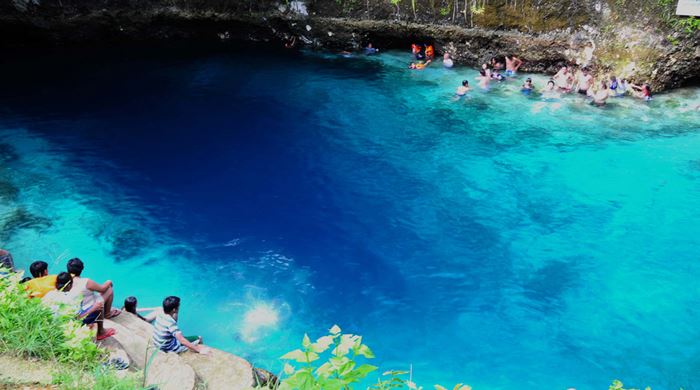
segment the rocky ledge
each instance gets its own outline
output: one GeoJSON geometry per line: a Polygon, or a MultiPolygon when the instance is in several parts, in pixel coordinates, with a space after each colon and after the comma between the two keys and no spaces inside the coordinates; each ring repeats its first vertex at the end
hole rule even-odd
{"type": "Polygon", "coordinates": [[[525,60],[523,71],[554,72],[561,64],[576,64],[589,66],[600,72],[608,72],[640,82],[650,82],[656,91],[697,83],[700,79],[700,31],[693,34],[673,33],[644,25],[597,16],[597,22],[564,29],[539,32],[519,32],[514,30],[467,28],[452,24],[399,21],[390,17],[379,18],[329,17],[328,13],[307,11],[303,2],[265,2],[266,8],[248,11],[226,9],[213,0],[204,1],[195,6],[163,6],[162,2],[146,1],[137,5],[111,1],[99,3],[76,0],[56,3],[18,0],[12,5],[0,6],[0,46],[18,45],[90,43],[103,45],[113,42],[184,39],[218,41],[249,41],[266,42],[280,46],[294,35],[299,45],[328,50],[342,50],[357,49],[371,41],[378,47],[407,49],[412,42],[429,42],[435,45],[438,54],[448,50],[458,64],[476,66],[497,55],[514,54],[525,60]]]}
{"type": "Polygon", "coordinates": [[[274,375],[264,370],[255,368],[247,361],[234,355],[209,347],[210,353],[205,355],[189,352],[180,354],[156,352],[150,343],[153,327],[132,314],[125,312],[112,320],[105,320],[105,326],[117,329],[116,335],[101,342],[102,347],[114,354],[128,357],[132,369],[142,370],[148,365],[146,372],[146,384],[156,386],[161,390],[184,390],[205,388],[211,390],[244,390],[265,386],[274,380],[274,375]],[[146,363],[151,359],[150,364],[146,363]]]}

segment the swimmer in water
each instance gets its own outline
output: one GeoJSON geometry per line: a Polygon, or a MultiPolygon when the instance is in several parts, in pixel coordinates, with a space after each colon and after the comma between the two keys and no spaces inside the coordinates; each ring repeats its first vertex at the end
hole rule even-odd
{"type": "Polygon", "coordinates": [[[557,88],[554,81],[550,79],[547,84],[542,94],[544,99],[557,99],[561,97],[560,93],[557,88]]]}
{"type": "Polygon", "coordinates": [[[454,64],[452,59],[450,57],[449,53],[445,52],[443,58],[443,66],[446,68],[452,68],[454,64]]]}
{"type": "Polygon", "coordinates": [[[489,74],[487,72],[488,69],[482,69],[481,71],[480,69],[480,74],[477,78],[478,81],[479,79],[479,84],[481,88],[486,89],[488,89],[489,83],[491,78],[489,74]]]}
{"type": "Polygon", "coordinates": [[[589,96],[589,90],[593,84],[593,77],[590,73],[589,69],[587,67],[583,67],[577,74],[577,85],[576,89],[578,93],[585,96],[589,96]]]}
{"type": "Polygon", "coordinates": [[[532,79],[528,77],[522,87],[521,91],[525,94],[529,95],[534,89],[534,86],[532,82],[532,79]]]}
{"type": "Polygon", "coordinates": [[[462,83],[462,85],[458,87],[456,91],[456,95],[460,96],[464,96],[470,89],[469,85],[468,80],[463,80],[462,83]]]}
{"type": "Polygon", "coordinates": [[[572,88],[572,77],[567,66],[563,66],[552,78],[555,84],[560,91],[560,92],[569,93],[572,88]]]}
{"type": "Polygon", "coordinates": [[[409,69],[420,70],[422,70],[428,66],[433,61],[429,60],[425,62],[420,61],[416,63],[412,63],[409,65],[409,69]]]}
{"type": "Polygon", "coordinates": [[[599,107],[605,106],[606,102],[610,95],[610,91],[607,84],[605,80],[602,80],[598,89],[598,90],[594,92],[592,96],[593,98],[593,104],[599,107]]]}
{"type": "Polygon", "coordinates": [[[639,99],[645,100],[646,101],[650,101],[652,98],[651,90],[650,85],[646,83],[642,85],[631,84],[629,85],[632,91],[633,96],[639,99]]]}
{"type": "Polygon", "coordinates": [[[494,70],[499,70],[503,69],[504,65],[505,64],[496,57],[492,57],[492,58],[490,62],[491,65],[494,70]]]}
{"type": "Polygon", "coordinates": [[[364,51],[366,55],[372,55],[377,54],[379,53],[379,49],[373,47],[372,42],[368,43],[367,47],[364,48],[364,51]]]}

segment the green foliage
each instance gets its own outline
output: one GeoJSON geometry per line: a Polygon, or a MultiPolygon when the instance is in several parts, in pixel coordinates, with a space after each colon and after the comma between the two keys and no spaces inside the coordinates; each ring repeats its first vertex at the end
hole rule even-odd
{"type": "Polygon", "coordinates": [[[69,370],[63,370],[53,375],[53,384],[58,386],[59,390],[131,390],[140,389],[139,378],[133,375],[122,378],[118,377],[114,370],[103,367],[98,367],[88,376],[83,371],[69,370]]]}
{"type": "Polygon", "coordinates": [[[297,389],[304,390],[333,390],[350,389],[352,384],[360,383],[370,373],[376,370],[376,366],[365,364],[359,364],[359,358],[370,359],[374,358],[374,354],[368,346],[362,343],[362,337],[350,334],[342,334],[341,329],[336,325],[329,330],[329,334],[321,337],[312,343],[308,335],[305,335],[302,341],[301,348],[287,353],[280,358],[287,361],[284,367],[284,373],[288,376],[280,383],[279,390],[286,390],[297,389]],[[302,364],[296,368],[292,363],[302,364]]]}
{"type": "MultiPolygon", "coordinates": [[[[624,384],[619,380],[615,379],[609,387],[609,390],[640,390],[638,389],[628,388],[624,388],[624,384]]],[[[651,388],[646,386],[645,390],[651,390],[651,388]]]]}
{"type": "Polygon", "coordinates": [[[383,379],[379,377],[376,383],[369,387],[369,389],[376,390],[383,390],[404,388],[407,382],[404,378],[402,377],[410,373],[407,371],[397,371],[393,370],[391,371],[387,371],[382,374],[383,379]]]}
{"type": "Polygon", "coordinates": [[[61,362],[83,367],[94,367],[102,357],[103,353],[92,341],[93,333],[71,314],[55,315],[37,299],[28,299],[19,281],[20,274],[13,274],[4,278],[0,278],[0,353],[7,353],[26,357],[30,357],[61,362]]]}

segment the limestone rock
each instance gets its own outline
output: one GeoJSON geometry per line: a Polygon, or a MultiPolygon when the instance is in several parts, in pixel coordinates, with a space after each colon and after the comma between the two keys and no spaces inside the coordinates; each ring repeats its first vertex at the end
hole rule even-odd
{"type": "Polygon", "coordinates": [[[172,353],[165,353],[158,351],[147,371],[146,376],[146,382],[147,386],[157,386],[159,390],[190,390],[194,388],[196,376],[194,370],[188,365],[183,360],[178,354],[172,353]]]}
{"type": "Polygon", "coordinates": [[[206,355],[199,354],[192,352],[187,352],[180,355],[181,359],[193,368],[198,378],[207,385],[208,390],[246,390],[254,387],[253,376],[253,369],[250,363],[243,359],[216,349],[210,349],[210,354],[206,355]]]}

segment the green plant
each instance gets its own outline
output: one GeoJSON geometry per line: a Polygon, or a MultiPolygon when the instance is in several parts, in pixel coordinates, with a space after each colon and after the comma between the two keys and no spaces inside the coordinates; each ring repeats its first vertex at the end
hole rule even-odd
{"type": "MultiPolygon", "coordinates": [[[[615,379],[609,387],[609,390],[637,390],[639,389],[628,388],[624,388],[624,384],[619,380],[615,379]]],[[[651,390],[651,388],[650,387],[646,387],[645,390],[651,390]]]]}
{"type": "Polygon", "coordinates": [[[358,364],[358,358],[373,359],[374,355],[369,347],[361,342],[363,337],[351,334],[343,334],[338,326],[334,325],[326,336],[322,336],[312,343],[308,335],[304,335],[301,348],[287,353],[280,358],[287,361],[284,367],[284,372],[288,377],[283,380],[279,386],[280,390],[296,389],[305,390],[345,390],[350,389],[352,384],[361,382],[370,373],[376,370],[376,366],[365,364],[358,364]],[[302,367],[294,367],[290,362],[302,363],[302,367]],[[315,363],[324,358],[325,362],[319,365],[315,363]]]}
{"type": "Polygon", "coordinates": [[[387,371],[382,374],[382,377],[387,377],[383,379],[378,378],[376,383],[369,387],[369,389],[380,390],[384,390],[402,388],[405,386],[407,381],[401,378],[409,373],[408,371],[399,371],[393,370],[391,371],[387,371]]]}
{"type": "Polygon", "coordinates": [[[115,370],[104,367],[97,367],[92,372],[88,373],[78,370],[64,369],[58,372],[53,375],[53,384],[57,385],[59,390],[130,390],[141,389],[138,376],[133,375],[129,375],[122,378],[117,375],[115,370]]]}
{"type": "Polygon", "coordinates": [[[82,367],[93,367],[103,358],[103,352],[92,341],[93,332],[76,319],[72,313],[64,313],[55,315],[37,299],[29,299],[19,282],[21,274],[12,274],[0,279],[0,352],[22,356],[57,361],[82,367]]]}

